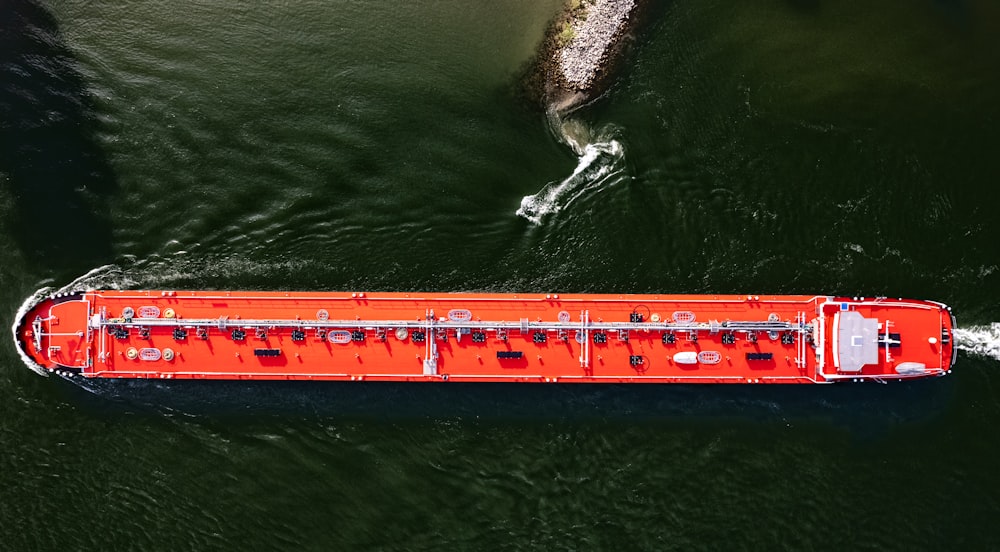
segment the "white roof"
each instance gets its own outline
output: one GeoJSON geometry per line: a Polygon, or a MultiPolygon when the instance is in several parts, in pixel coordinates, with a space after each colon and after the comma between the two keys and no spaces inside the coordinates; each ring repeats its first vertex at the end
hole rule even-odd
{"type": "Polygon", "coordinates": [[[878,360],[878,319],[864,318],[860,313],[853,311],[846,311],[835,314],[839,319],[835,325],[838,329],[836,338],[838,346],[837,361],[838,367],[841,372],[860,372],[863,366],[869,364],[876,364],[878,360]]]}

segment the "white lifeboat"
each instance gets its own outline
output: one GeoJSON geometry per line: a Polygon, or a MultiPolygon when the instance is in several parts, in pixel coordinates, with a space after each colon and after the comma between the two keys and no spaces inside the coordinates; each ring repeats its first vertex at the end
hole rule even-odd
{"type": "Polygon", "coordinates": [[[902,375],[915,375],[924,374],[927,372],[927,368],[925,364],[920,362],[902,362],[895,367],[896,373],[902,375]]]}
{"type": "Polygon", "coordinates": [[[674,353],[673,358],[674,362],[678,364],[693,365],[698,363],[698,354],[692,351],[686,351],[682,352],[674,353]]]}

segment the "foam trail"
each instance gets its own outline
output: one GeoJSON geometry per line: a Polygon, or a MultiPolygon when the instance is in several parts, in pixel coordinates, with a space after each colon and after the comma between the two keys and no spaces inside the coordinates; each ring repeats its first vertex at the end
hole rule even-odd
{"type": "Polygon", "coordinates": [[[589,144],[584,147],[583,153],[574,172],[567,178],[561,181],[549,183],[536,194],[523,197],[516,214],[538,225],[546,215],[557,213],[587,192],[601,188],[606,182],[613,182],[614,178],[623,171],[618,166],[622,157],[622,148],[619,142],[613,140],[606,143],[589,144]]]}
{"type": "Polygon", "coordinates": [[[136,282],[126,277],[124,270],[120,266],[109,264],[94,269],[81,276],[54,292],[56,293],[82,291],[94,289],[121,289],[133,286],[136,282]]]}
{"type": "Polygon", "coordinates": [[[517,215],[527,219],[538,226],[546,216],[557,213],[585,194],[614,183],[624,171],[624,149],[621,143],[613,137],[613,129],[602,129],[601,136],[597,136],[582,122],[570,119],[564,121],[555,113],[549,112],[550,127],[559,140],[571,148],[579,157],[578,163],[572,174],[565,179],[548,183],[538,193],[523,197],[517,215]]]}
{"type": "Polygon", "coordinates": [[[967,328],[955,328],[953,332],[958,349],[980,356],[1000,360],[1000,323],[995,322],[987,326],[974,326],[967,328]]]}

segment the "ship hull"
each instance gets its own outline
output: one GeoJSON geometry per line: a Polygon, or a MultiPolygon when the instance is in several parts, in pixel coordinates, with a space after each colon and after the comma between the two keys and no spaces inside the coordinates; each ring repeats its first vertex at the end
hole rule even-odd
{"type": "Polygon", "coordinates": [[[946,306],[930,301],[812,296],[421,293],[161,291],[94,290],[45,297],[23,310],[14,328],[15,340],[27,363],[36,370],[92,378],[102,378],[584,383],[819,383],[900,380],[942,376],[950,372],[955,353],[951,338],[954,320],[946,306]]]}

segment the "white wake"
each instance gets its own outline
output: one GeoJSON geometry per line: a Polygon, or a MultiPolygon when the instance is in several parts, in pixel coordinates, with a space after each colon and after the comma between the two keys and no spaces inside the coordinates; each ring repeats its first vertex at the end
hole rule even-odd
{"type": "Polygon", "coordinates": [[[570,205],[577,199],[607,186],[613,185],[624,172],[624,147],[615,137],[615,129],[611,127],[604,128],[597,132],[592,131],[586,124],[574,119],[562,119],[554,112],[549,114],[549,126],[558,139],[571,148],[578,157],[578,163],[571,175],[560,181],[549,182],[538,193],[524,197],[516,214],[538,225],[548,216],[557,213],[570,205]]]}
{"type": "Polygon", "coordinates": [[[968,352],[979,356],[988,357],[1000,361],[1000,323],[995,322],[987,326],[974,326],[967,328],[955,328],[953,332],[956,344],[959,350],[968,352]]]}

